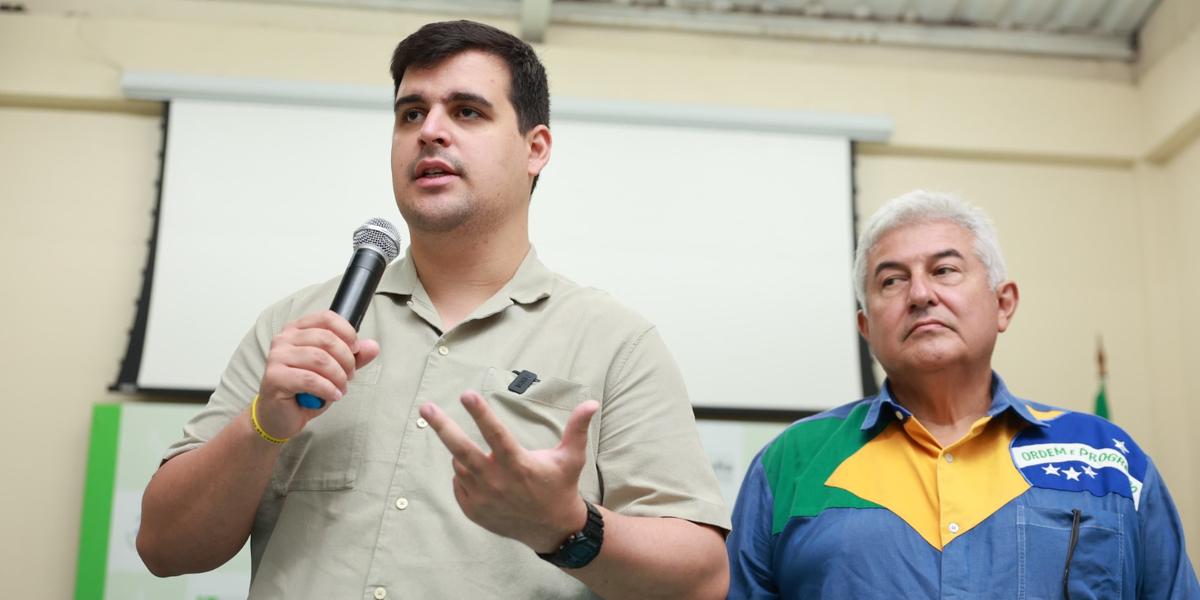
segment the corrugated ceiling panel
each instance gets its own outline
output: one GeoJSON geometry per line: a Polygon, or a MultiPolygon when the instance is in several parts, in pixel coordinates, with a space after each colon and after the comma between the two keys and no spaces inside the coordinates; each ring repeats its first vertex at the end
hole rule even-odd
{"type": "Polygon", "coordinates": [[[1075,31],[1088,31],[1095,23],[1096,19],[1107,3],[1103,0],[1066,0],[1056,15],[1052,16],[1045,28],[1052,31],[1064,30],[1075,31]]]}
{"type": "Polygon", "coordinates": [[[1028,29],[1037,29],[1058,9],[1059,0],[1016,0],[1008,20],[1013,26],[1028,29]]]}
{"type": "MultiPolygon", "coordinates": [[[[1130,60],[1135,54],[1132,37],[1159,0],[552,0],[550,23],[599,24],[612,27],[660,28],[815,39],[1015,52],[1130,60]]],[[[467,15],[519,14],[521,3],[541,0],[241,0],[247,2],[338,5],[393,10],[447,11],[467,15]]]]}
{"type": "Polygon", "coordinates": [[[1128,35],[1134,32],[1145,19],[1156,0],[1121,0],[1106,12],[1098,29],[1099,33],[1123,35],[1128,35]]]}
{"type": "Polygon", "coordinates": [[[944,23],[952,20],[955,16],[955,10],[958,4],[958,0],[916,0],[914,9],[919,19],[924,22],[944,23]]]}
{"type": "Polygon", "coordinates": [[[961,17],[965,22],[989,26],[994,26],[998,24],[1002,15],[1008,11],[1011,0],[968,0],[959,12],[961,17]]]}
{"type": "Polygon", "coordinates": [[[875,0],[864,3],[870,7],[872,18],[877,18],[883,20],[898,20],[902,17],[904,10],[908,3],[907,0],[875,0]]]}

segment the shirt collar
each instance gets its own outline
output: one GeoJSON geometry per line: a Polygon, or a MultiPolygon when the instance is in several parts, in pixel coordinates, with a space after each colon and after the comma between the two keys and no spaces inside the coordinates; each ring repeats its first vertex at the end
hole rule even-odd
{"type": "Polygon", "coordinates": [[[411,248],[405,250],[404,256],[399,262],[393,263],[387,268],[378,285],[376,293],[391,294],[410,296],[421,286],[412,262],[411,253],[411,248]]]}
{"type": "MultiPolygon", "coordinates": [[[[1011,394],[1001,377],[993,371],[991,393],[992,400],[987,415],[993,417],[1008,410],[1030,424],[1042,427],[1049,426],[1046,422],[1033,415],[1028,406],[1028,402],[1011,394]]],[[[880,424],[881,419],[891,419],[903,421],[912,416],[911,412],[896,401],[891,392],[889,381],[885,380],[880,392],[870,400],[870,408],[864,418],[861,429],[865,431],[873,428],[880,424]]]]}
{"type": "MultiPolygon", "coordinates": [[[[514,275],[496,296],[506,297],[519,304],[529,304],[550,296],[555,279],[553,273],[540,262],[535,250],[532,246],[514,275]]],[[[413,264],[410,247],[406,251],[402,260],[389,266],[382,277],[376,293],[414,296],[420,289],[424,296],[424,290],[413,264]]]]}
{"type": "Polygon", "coordinates": [[[552,291],[555,278],[554,274],[538,259],[536,251],[531,245],[529,252],[513,277],[501,292],[506,295],[514,302],[520,304],[530,304],[541,300],[550,296],[552,291]]]}

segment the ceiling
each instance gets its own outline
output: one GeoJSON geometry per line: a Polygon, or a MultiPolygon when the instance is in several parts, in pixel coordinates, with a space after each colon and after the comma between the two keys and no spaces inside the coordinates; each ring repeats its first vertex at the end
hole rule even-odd
{"type": "Polygon", "coordinates": [[[1136,33],[1160,0],[273,0],[293,4],[321,4],[383,9],[519,17],[522,37],[531,42],[543,42],[548,30],[557,24],[568,24],[718,33],[863,44],[881,44],[1132,61],[1137,57],[1136,33]]]}

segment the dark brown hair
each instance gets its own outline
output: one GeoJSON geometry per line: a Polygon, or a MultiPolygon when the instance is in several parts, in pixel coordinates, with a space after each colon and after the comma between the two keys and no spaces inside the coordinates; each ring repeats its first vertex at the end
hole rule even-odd
{"type": "Polygon", "coordinates": [[[530,45],[510,34],[490,26],[470,21],[462,20],[433,23],[426,25],[400,42],[394,52],[391,63],[391,74],[394,82],[393,97],[397,92],[406,69],[432,67],[462,52],[476,50],[496,56],[506,63],[510,72],[510,86],[509,99],[515,110],[519,130],[523,135],[539,124],[549,125],[550,106],[547,77],[543,66],[530,45]]]}

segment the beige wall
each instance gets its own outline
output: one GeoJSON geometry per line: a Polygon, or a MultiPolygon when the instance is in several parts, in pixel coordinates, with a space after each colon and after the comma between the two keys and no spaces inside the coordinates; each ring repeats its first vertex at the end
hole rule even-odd
{"type": "Polygon", "coordinates": [[[896,156],[868,154],[859,158],[860,212],[866,216],[894,195],[919,187],[952,191],[982,206],[996,222],[1010,275],[1019,285],[1021,299],[1014,324],[999,340],[994,365],[1016,394],[1073,409],[1091,411],[1097,382],[1095,350],[1096,336],[1103,335],[1112,373],[1110,392],[1117,420],[1139,438],[1150,437],[1144,416],[1129,408],[1130,399],[1141,395],[1147,383],[1145,324],[1145,286],[1141,272],[1141,235],[1125,225],[1138,220],[1136,179],[1129,168],[1048,164],[1044,162],[992,161],[896,156]]]}
{"type": "Polygon", "coordinates": [[[0,451],[4,486],[0,507],[0,596],[15,598],[66,598],[73,588],[91,407],[94,402],[127,400],[104,391],[113,380],[133,313],[153,207],[153,184],[158,168],[141,154],[154,151],[159,143],[159,121],[156,117],[114,113],[0,107],[0,196],[5,204],[0,225],[0,262],[5,284],[0,307],[7,320],[0,360],[10,410],[0,422],[0,451]]]}
{"type": "Polygon", "coordinates": [[[1200,242],[1195,233],[1200,226],[1200,76],[1200,6],[1193,0],[1164,0],[1146,25],[1141,42],[1147,49],[1146,61],[1139,68],[1138,91],[1143,133],[1141,159],[1134,171],[1138,181],[1144,276],[1147,281],[1146,300],[1149,383],[1145,405],[1154,431],[1154,457],[1168,479],[1189,535],[1193,564],[1200,564],[1200,443],[1190,426],[1200,414],[1191,395],[1191,370],[1200,360],[1200,322],[1195,307],[1200,306],[1200,242]]]}
{"type": "MultiPolygon", "coordinates": [[[[1114,419],[1131,431],[1159,462],[1187,523],[1195,560],[1200,551],[1199,443],[1191,439],[1187,372],[1197,355],[1189,340],[1200,339],[1200,319],[1188,307],[1200,305],[1200,241],[1190,232],[1200,226],[1200,88],[1200,27],[1181,29],[1177,19],[1147,27],[1154,60],[1142,65],[968,54],[554,26],[540,51],[549,66],[552,88],[560,96],[888,114],[898,126],[890,143],[861,145],[857,178],[860,212],[867,213],[890,197],[918,186],[956,191],[984,206],[998,223],[1012,276],[1021,284],[1022,302],[1014,327],[1002,337],[995,362],[1014,390],[1028,398],[1088,410],[1095,387],[1094,338],[1102,333],[1109,353],[1114,419]]],[[[122,100],[117,79],[125,69],[375,84],[386,83],[389,52],[399,38],[436,16],[184,0],[31,1],[29,14],[0,14],[0,190],[8,205],[0,224],[0,254],[10,292],[0,296],[0,308],[11,320],[0,358],[12,407],[0,428],[6,490],[0,503],[0,588],[6,597],[67,597],[73,585],[90,406],[95,402],[143,400],[106,392],[124,350],[149,232],[160,141],[156,105],[122,100]]],[[[1163,9],[1178,15],[1189,0],[1167,0],[1163,9]]]]}
{"type": "Polygon", "coordinates": [[[1200,317],[1196,314],[1200,303],[1200,243],[1195,232],[1200,228],[1200,140],[1194,139],[1161,165],[1145,165],[1138,172],[1144,223],[1143,230],[1147,232],[1147,276],[1151,282],[1147,306],[1150,317],[1148,335],[1152,360],[1150,410],[1159,447],[1154,456],[1163,471],[1172,475],[1171,486],[1185,522],[1189,525],[1190,545],[1195,563],[1200,549],[1200,458],[1196,457],[1200,445],[1191,426],[1200,415],[1192,390],[1195,385],[1191,371],[1200,359],[1197,343],[1200,338],[1200,317]]]}

